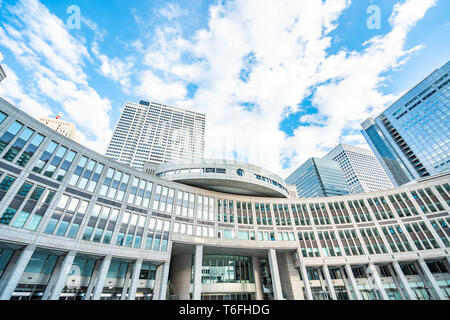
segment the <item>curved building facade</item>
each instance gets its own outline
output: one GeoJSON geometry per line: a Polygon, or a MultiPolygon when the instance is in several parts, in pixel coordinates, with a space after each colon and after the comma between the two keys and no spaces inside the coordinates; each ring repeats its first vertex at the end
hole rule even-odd
{"type": "Polygon", "coordinates": [[[42,124],[0,98],[0,299],[82,299],[87,300],[110,299],[246,299],[296,299],[300,300],[343,299],[367,300],[372,299],[449,299],[450,194],[449,173],[431,177],[398,188],[362,194],[310,199],[294,199],[232,194],[205,189],[150,175],[109,159],[72,141],[42,124]]]}
{"type": "MultiPolygon", "coordinates": [[[[259,166],[248,164],[230,160],[218,159],[194,159],[190,160],[178,162],[169,162],[158,165],[155,172],[156,176],[169,180],[209,190],[239,195],[244,195],[281,198],[288,197],[289,193],[286,186],[286,182],[279,176],[259,166]]],[[[143,169],[146,170],[146,162],[143,169]]],[[[148,166],[153,166],[150,162],[148,166]]]]}

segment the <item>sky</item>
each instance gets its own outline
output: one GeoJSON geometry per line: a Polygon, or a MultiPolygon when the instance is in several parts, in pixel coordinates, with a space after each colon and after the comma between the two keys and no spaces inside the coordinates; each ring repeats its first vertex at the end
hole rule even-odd
{"type": "Polygon", "coordinates": [[[5,58],[1,63],[8,77],[0,83],[0,96],[34,117],[54,117],[62,111],[64,120],[75,123],[81,143],[104,154],[125,102],[154,101],[206,114],[205,157],[233,159],[259,165],[285,178],[309,157],[322,157],[340,142],[368,148],[360,130],[362,121],[381,112],[425,77],[448,61],[450,49],[450,0],[269,0],[191,1],[113,0],[103,1],[81,0],[0,0],[0,51],[5,58]]]}

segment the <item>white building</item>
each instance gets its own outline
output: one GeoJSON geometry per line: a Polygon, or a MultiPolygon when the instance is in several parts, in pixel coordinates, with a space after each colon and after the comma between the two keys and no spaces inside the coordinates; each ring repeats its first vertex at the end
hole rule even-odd
{"type": "Polygon", "coordinates": [[[59,119],[56,119],[40,117],[38,120],[42,123],[51,128],[57,132],[77,142],[79,142],[77,134],[75,125],[73,123],[59,119]]]}
{"type": "Polygon", "coordinates": [[[344,144],[339,144],[324,157],[324,159],[337,161],[342,170],[352,193],[356,194],[392,188],[393,186],[388,177],[375,156],[372,151],[344,144]]]}
{"type": "Polygon", "coordinates": [[[203,158],[204,149],[205,115],[187,110],[154,102],[140,101],[139,104],[127,102],[124,108],[107,149],[106,156],[112,159],[138,169],[142,169],[145,161],[157,164],[174,160],[203,158]]]}

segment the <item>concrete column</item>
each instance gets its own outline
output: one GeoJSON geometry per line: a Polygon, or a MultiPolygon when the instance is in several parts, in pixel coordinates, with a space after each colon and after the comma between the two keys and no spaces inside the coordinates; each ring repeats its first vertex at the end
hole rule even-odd
{"type": "Polygon", "coordinates": [[[346,272],[351,284],[353,290],[356,296],[357,300],[363,300],[362,294],[361,294],[357,283],[352,270],[350,264],[345,264],[345,268],[346,272]]]}
{"type": "Polygon", "coordinates": [[[127,270],[125,279],[124,281],[120,300],[126,300],[128,291],[128,284],[131,277],[132,269],[129,263],[127,266],[127,270]]]}
{"type": "Polygon", "coordinates": [[[61,292],[64,287],[69,273],[76,255],[76,250],[71,250],[73,251],[68,252],[64,258],[55,283],[52,289],[51,288],[51,293],[48,299],[51,300],[58,300],[60,296],[61,292]]]}
{"type": "Polygon", "coordinates": [[[329,270],[327,265],[323,265],[323,270],[325,277],[328,289],[329,292],[332,299],[333,300],[337,300],[337,298],[332,281],[331,276],[330,278],[329,270]]]}
{"type": "Polygon", "coordinates": [[[49,296],[54,285],[55,284],[59,274],[64,257],[63,256],[59,256],[56,263],[50,279],[49,280],[45,290],[41,299],[42,300],[48,300],[49,296]]]}
{"type": "MultiPolygon", "coordinates": [[[[163,264],[159,265],[158,265],[156,269],[154,285],[153,292],[152,300],[159,300],[161,283],[162,276],[163,270],[163,264]]],[[[190,280],[190,277],[189,278],[190,280]]]]}
{"type": "Polygon", "coordinates": [[[111,261],[112,258],[111,255],[106,255],[103,259],[100,266],[95,286],[91,300],[99,300],[101,296],[104,286],[104,282],[105,282],[111,261]]]}
{"type": "Polygon", "coordinates": [[[309,279],[307,273],[306,267],[303,261],[302,260],[302,256],[301,249],[299,248],[297,249],[297,253],[299,260],[299,266],[305,290],[307,300],[313,300],[313,298],[310,284],[309,279]]]}
{"type": "Polygon", "coordinates": [[[197,246],[195,247],[194,268],[193,289],[192,301],[193,300],[201,300],[201,293],[202,285],[201,281],[202,263],[203,250],[203,246],[197,246]]]}
{"type": "Polygon", "coordinates": [[[163,266],[161,279],[161,283],[159,293],[159,300],[166,300],[167,293],[167,289],[170,265],[170,261],[166,261],[163,266]]]}
{"type": "MultiPolygon", "coordinates": [[[[170,271],[171,287],[177,300],[189,300],[190,296],[192,261],[192,254],[188,254],[186,255],[176,255],[171,258],[172,263],[170,271]]],[[[158,282],[156,282],[155,286],[158,285],[159,286],[158,282]]]]}
{"type": "Polygon", "coordinates": [[[371,273],[373,278],[375,282],[375,284],[381,295],[383,301],[384,300],[390,300],[384,288],[375,265],[371,262],[368,268],[371,273]]]}
{"type": "Polygon", "coordinates": [[[308,276],[306,267],[304,263],[302,261],[300,264],[300,271],[302,276],[303,282],[305,289],[306,296],[307,300],[314,300],[308,276]]]}
{"type": "Polygon", "coordinates": [[[138,259],[138,260],[134,262],[130,286],[128,294],[128,300],[134,300],[136,295],[137,287],[140,273],[142,264],[142,259],[138,259]]]}
{"type": "Polygon", "coordinates": [[[94,268],[94,269],[90,278],[89,284],[86,291],[85,295],[83,298],[83,300],[90,300],[93,289],[95,284],[95,280],[96,280],[100,265],[100,261],[98,260],[97,259],[94,268]]]}
{"type": "Polygon", "coordinates": [[[257,256],[253,256],[252,258],[252,262],[254,278],[256,291],[256,300],[263,300],[264,298],[262,282],[260,264],[259,258],[257,256]]]}
{"type": "Polygon", "coordinates": [[[14,270],[15,268],[16,263],[20,256],[22,252],[21,250],[15,250],[11,257],[5,270],[4,271],[0,280],[0,293],[2,292],[5,284],[7,280],[14,270]]]}
{"type": "Polygon", "coordinates": [[[442,290],[437,283],[434,277],[428,267],[425,261],[422,258],[418,260],[418,262],[424,274],[428,281],[431,285],[435,293],[439,300],[446,300],[446,298],[442,291],[442,290]]]}
{"type": "Polygon", "coordinates": [[[276,300],[283,300],[282,290],[277,260],[276,253],[277,252],[273,249],[269,249],[268,252],[268,257],[270,268],[274,298],[276,300]]]}
{"type": "Polygon", "coordinates": [[[403,290],[406,297],[410,300],[417,300],[417,298],[413,291],[412,291],[404,274],[398,262],[394,260],[392,263],[393,268],[394,268],[397,275],[397,277],[400,281],[403,287],[403,290]]]}
{"type": "Polygon", "coordinates": [[[30,244],[23,249],[21,253],[8,276],[4,283],[3,288],[0,294],[0,300],[9,300],[11,297],[24,271],[36,248],[36,246],[30,244]]]}

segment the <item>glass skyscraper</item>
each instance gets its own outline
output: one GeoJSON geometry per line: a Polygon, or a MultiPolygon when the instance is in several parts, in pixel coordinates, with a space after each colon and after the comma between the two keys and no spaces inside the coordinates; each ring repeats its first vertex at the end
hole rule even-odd
{"type": "Polygon", "coordinates": [[[145,161],[155,164],[181,159],[203,158],[204,150],[205,116],[206,115],[154,102],[140,101],[139,104],[127,102],[123,110],[106,152],[107,157],[135,168],[142,170],[145,161]]]}
{"type": "Polygon", "coordinates": [[[341,169],[336,161],[317,158],[314,157],[309,159],[291,174],[286,180],[287,183],[295,186],[299,198],[304,198],[325,197],[343,195],[349,194],[350,192],[347,182],[341,169]]]}
{"type": "Polygon", "coordinates": [[[394,185],[398,186],[406,183],[411,180],[439,173],[450,170],[450,89],[450,60],[445,65],[435,71],[398,100],[375,119],[370,118],[362,123],[362,132],[364,136],[394,185]]]}

